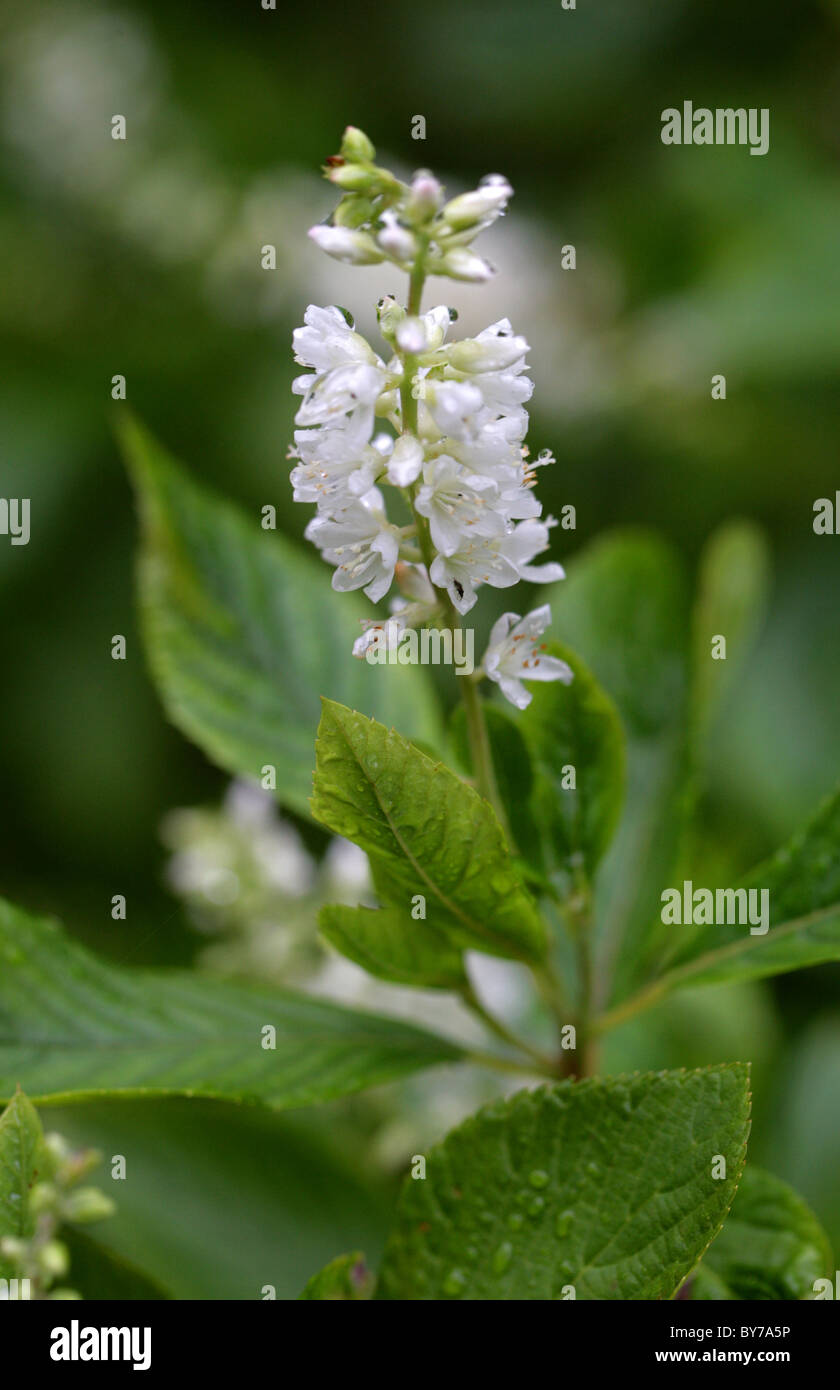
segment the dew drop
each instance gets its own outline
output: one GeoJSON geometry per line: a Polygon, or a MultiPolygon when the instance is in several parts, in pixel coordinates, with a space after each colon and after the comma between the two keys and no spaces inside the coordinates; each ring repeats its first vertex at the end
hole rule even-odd
{"type": "Polygon", "coordinates": [[[535,1169],[529,1175],[529,1182],[532,1187],[539,1189],[545,1188],[549,1182],[549,1174],[544,1170],[535,1169]]]}
{"type": "Polygon", "coordinates": [[[519,1213],[512,1213],[508,1218],[507,1222],[508,1228],[512,1231],[517,1231],[522,1228],[524,1217],[519,1213]]]}
{"type": "Polygon", "coordinates": [[[495,1274],[500,1275],[505,1271],[509,1264],[513,1251],[513,1245],[509,1242],[503,1242],[497,1249],[492,1258],[492,1269],[495,1274]]]}

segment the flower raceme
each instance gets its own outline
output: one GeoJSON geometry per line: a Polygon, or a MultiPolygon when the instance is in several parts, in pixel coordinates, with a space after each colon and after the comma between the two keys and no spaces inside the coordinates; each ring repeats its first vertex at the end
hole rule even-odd
{"type": "MultiPolygon", "coordinates": [[[[401,593],[386,624],[390,641],[407,631],[470,612],[481,584],[510,589],[522,579],[546,584],[564,577],[559,563],[533,563],[548,547],[553,518],[543,518],[534,490],[537,467],[554,462],[547,450],[532,461],[525,443],[533,384],[526,374],[527,341],[503,318],[472,338],[452,340],[449,335],[457,313],[443,305],[420,312],[421,287],[428,273],[464,281],[488,279],[493,268],[471,249],[473,238],[503,214],[512,190],[504,178],[492,174],[476,190],[445,201],[441,185],[429,171],[419,171],[408,185],[374,164],[374,148],[363,133],[350,126],[325,172],[344,194],[329,223],[309,232],[320,249],[349,264],[394,263],[410,275],[409,302],[405,307],[390,295],[378,303],[378,323],[386,349],[379,355],[340,308],[310,305],[293,337],[294,358],[305,370],[292,385],[301,398],[291,452],[293,499],[318,507],[305,532],[334,570],[332,584],[339,591],[362,589],[375,604],[384,598],[395,580],[401,593]],[[390,489],[405,523],[389,518],[384,491],[390,489]]],[[[547,605],[523,619],[508,612],[496,624],[477,676],[487,676],[520,709],[531,700],[522,680],[571,680],[566,664],[537,652],[536,639],[551,622],[547,605]]],[[[385,625],[372,619],[352,650],[364,657],[385,625]]]]}

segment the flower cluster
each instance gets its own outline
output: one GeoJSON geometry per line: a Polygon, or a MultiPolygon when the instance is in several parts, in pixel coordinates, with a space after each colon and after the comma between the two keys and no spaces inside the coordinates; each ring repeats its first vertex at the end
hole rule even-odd
{"type": "Polygon", "coordinates": [[[60,1134],[52,1133],[45,1137],[39,1178],[29,1190],[28,1205],[35,1222],[32,1233],[25,1237],[5,1237],[0,1240],[0,1264],[10,1267],[12,1279],[30,1281],[30,1297],[37,1299],[62,1300],[78,1299],[80,1295],[70,1287],[55,1287],[55,1281],[67,1276],[70,1260],[68,1248],[57,1236],[60,1227],[67,1222],[78,1224],[98,1221],[111,1216],[116,1209],[114,1202],[96,1187],[79,1185],[99,1162],[101,1156],[93,1150],[73,1151],[60,1134]]]}
{"type": "MultiPolygon", "coordinates": [[[[522,579],[544,583],[564,577],[559,563],[533,563],[548,547],[553,518],[543,519],[534,490],[537,468],[554,461],[548,451],[531,461],[525,442],[533,383],[525,373],[528,342],[503,318],[472,338],[452,340],[449,335],[456,313],[442,305],[420,313],[420,291],[428,273],[466,280],[487,279],[493,269],[471,249],[473,238],[502,214],[512,191],[505,178],[492,174],[474,191],[447,201],[435,176],[421,170],[408,185],[374,164],[374,150],[362,131],[347,129],[340,154],[328,163],[327,176],[346,192],[330,223],[312,229],[310,236],[329,254],[355,265],[388,260],[410,274],[408,306],[389,296],[378,303],[378,326],[388,350],[380,357],[340,308],[310,306],[293,340],[296,361],[308,370],[292,386],[302,401],[296,417],[291,478],[295,500],[318,506],[305,534],[334,568],[333,587],[338,590],[362,589],[374,603],[384,598],[396,578],[401,595],[387,624],[369,621],[353,652],[362,657],[374,641],[398,641],[402,631],[470,612],[482,584],[508,589],[522,579]],[[384,487],[401,497],[405,525],[386,510],[384,487]]],[[[524,619],[506,613],[496,626],[479,674],[498,682],[506,697],[522,708],[530,699],[520,680],[572,679],[567,665],[541,652],[537,641],[552,617],[546,605],[524,619]]]]}

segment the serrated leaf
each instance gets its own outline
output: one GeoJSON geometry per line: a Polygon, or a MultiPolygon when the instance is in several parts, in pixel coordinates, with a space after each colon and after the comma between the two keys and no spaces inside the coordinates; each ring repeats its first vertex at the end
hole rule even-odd
{"type": "Polygon", "coordinates": [[[564,660],[574,671],[574,679],[568,687],[558,682],[534,687],[532,700],[522,717],[522,731],[532,752],[536,776],[535,802],[537,822],[548,848],[550,870],[574,877],[577,865],[581,864],[591,879],[610,842],[622,809],[625,781],[625,737],[617,711],[579,656],[556,641],[546,644],[550,654],[564,660]],[[568,766],[575,770],[575,789],[565,786],[568,766]]]}
{"type": "Polygon", "coordinates": [[[519,879],[491,805],[441,764],[436,764],[398,733],[326,699],[318,732],[312,813],[318,821],[361,846],[372,857],[376,890],[391,904],[407,911],[417,894],[427,899],[427,921],[456,945],[529,962],[541,959],[546,948],[545,931],[538,910],[519,879]]]}
{"type": "MultiPolygon", "coordinates": [[[[30,1208],[30,1191],[37,1180],[47,1178],[51,1172],[52,1160],[45,1145],[41,1123],[35,1108],[25,1094],[19,1091],[14,1094],[0,1117],[0,1241],[5,1237],[27,1239],[34,1233],[35,1221],[30,1208]]],[[[0,1277],[11,1278],[16,1271],[0,1250],[0,1277]]]]}
{"type": "Polygon", "coordinates": [[[409,908],[386,907],[378,910],[329,904],[319,913],[319,927],[322,935],[342,954],[376,977],[409,986],[457,990],[467,982],[461,953],[425,921],[413,919],[409,908]]]}
{"type": "Polygon", "coordinates": [[[107,963],[72,941],[50,920],[35,918],[0,900],[0,1096],[10,1096],[18,1083],[39,1101],[76,1100],[101,1094],[160,1095],[200,1095],[262,1102],[279,1110],[311,1104],[363,1089],[460,1056],[459,1049],[443,1039],[398,1021],[346,1009],[306,995],[250,988],[189,974],[132,970],[107,963]],[[267,1025],[276,1029],[274,1050],[263,1045],[267,1025]]]}
{"type": "Polygon", "coordinates": [[[371,1298],[375,1281],[364,1263],[364,1257],[359,1251],[336,1258],[309,1280],[300,1296],[300,1300],[339,1301],[364,1301],[371,1298]]]}
{"type": "Polygon", "coordinates": [[[622,531],[592,545],[569,566],[568,578],[547,594],[553,613],[552,633],[579,654],[617,707],[627,734],[626,807],[599,875],[595,902],[597,977],[611,982],[610,997],[620,999],[647,976],[668,941],[659,921],[659,894],[676,857],[683,829],[688,768],[689,614],[688,592],[683,567],[673,549],[652,534],[622,531]]]}
{"type": "Polygon", "coordinates": [[[688,1289],[692,1300],[813,1300],[815,1280],[834,1276],[834,1261],[828,1240],[812,1211],[791,1187],[772,1175],[749,1164],[743,1175],[730,1213],[691,1281],[688,1289]]]}
{"type": "Polygon", "coordinates": [[[770,573],[768,546],[762,530],[751,522],[736,521],[723,524],[710,537],[701,556],[693,618],[693,712],[697,736],[702,735],[718,704],[750,654],[767,602],[770,573]],[[714,660],[711,655],[712,639],[724,635],[727,643],[725,660],[714,660]]]}
{"type": "Polygon", "coordinates": [[[277,799],[302,815],[308,815],[313,741],[319,715],[318,697],[324,692],[400,725],[407,734],[439,747],[440,731],[435,702],[424,670],[373,666],[353,658],[350,651],[362,617],[373,613],[357,595],[338,595],[331,590],[328,568],[280,534],[266,532],[232,505],[192,481],[143,428],[129,417],[119,434],[137,491],[142,523],[139,592],[145,643],[153,674],[171,721],[224,770],[258,780],[265,765],[276,767],[277,799]]]}
{"type": "Polygon", "coordinates": [[[406,1179],[384,1257],[377,1296],[392,1299],[438,1299],[443,1298],[552,1300],[573,1295],[578,1299],[637,1300],[670,1298],[716,1235],[731,1204],[744,1160],[749,1124],[749,1070],[745,1065],[733,1064],[691,1072],[669,1072],[563,1083],[514,1096],[480,1110],[426,1155],[426,1180],[406,1179]],[[722,1154],[727,1160],[727,1178],[712,1177],[714,1157],[722,1154]]]}
{"type": "MultiPolygon", "coordinates": [[[[737,888],[758,893],[768,891],[769,929],[765,934],[751,934],[750,924],[724,923],[706,926],[693,936],[674,966],[650,987],[659,994],[674,988],[762,977],[840,959],[840,790],[827,799],[808,826],[764,864],[754,869],[737,888]]],[[[671,926],[672,933],[683,929],[671,926]]]]}

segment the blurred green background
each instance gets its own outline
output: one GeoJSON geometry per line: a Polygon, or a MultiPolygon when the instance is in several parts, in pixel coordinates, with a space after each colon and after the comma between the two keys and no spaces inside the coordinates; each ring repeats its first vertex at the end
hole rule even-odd
{"type": "MultiPolygon", "coordinates": [[[[429,302],[455,303],[467,332],[507,313],[533,346],[532,446],[553,448],[558,465],[539,476],[547,512],[575,503],[578,531],[555,533],[554,558],[564,559],[616,524],[646,522],[673,540],[692,569],[708,534],[726,518],[748,517],[765,528],[773,555],[773,593],[758,644],[712,729],[699,858],[746,868],[799,826],[840,774],[840,537],[814,536],[812,503],[840,488],[840,4],[835,0],[706,0],[580,0],[572,13],[553,0],[373,5],[183,3],[6,0],[0,13],[0,334],[0,495],[31,497],[30,545],[0,544],[3,894],[30,908],[58,913],[78,935],[126,962],[166,964],[192,960],[196,940],[164,882],[160,821],[169,809],[219,798],[227,780],[166,723],[144,665],[131,594],[135,524],[130,493],[111,433],[110,377],[125,374],[129,405],[194,472],[252,510],[274,503],[284,531],[300,536],[310,509],[291,506],[285,455],[293,426],[291,332],[309,301],[348,303],[365,329],[376,297],[400,282],[379,267],[359,272],[325,261],[304,234],[335,202],[317,171],[349,121],[370,133],[382,161],[404,171],[428,164],[457,192],[495,170],[517,190],[508,215],[484,240],[500,274],[490,287],[431,285],[429,302]],[[770,107],[770,154],[757,159],[745,147],[669,148],[659,142],[661,109],[688,99],[705,106],[770,107]],[[110,897],[127,895],[128,921],[111,922],[110,897]],[[127,636],[128,661],[110,660],[111,635],[127,636]],[[711,400],[711,375],[726,374],[727,401],[711,400]],[[575,244],[578,269],[561,271],[560,247],[575,244]],[[111,115],[126,116],[127,141],[110,139],[111,115]],[[276,245],[278,269],[260,269],[260,247],[276,245]],[[426,141],[411,139],[413,116],[426,117],[426,141]]],[[[228,1124],[224,1109],[157,1106],[72,1115],[64,1127],[117,1152],[116,1132],[134,1134],[146,1175],[122,1204],[120,1246],[185,1294],[255,1297],[254,1278],[289,1294],[330,1254],[359,1241],[376,1254],[389,1194],[318,1120],[249,1119],[250,1131],[228,1124]],[[189,1209],[188,1190],[196,1202],[173,1249],[167,1211],[189,1209]],[[247,1210],[219,1218],[238,1173],[247,1210]],[[213,1278],[221,1241],[232,1253],[213,1278]]],[[[840,990],[834,966],[667,1015],[628,1058],[658,1066],[753,1054],[762,1067],[755,1158],[802,1188],[840,1247],[840,990]]]]}

